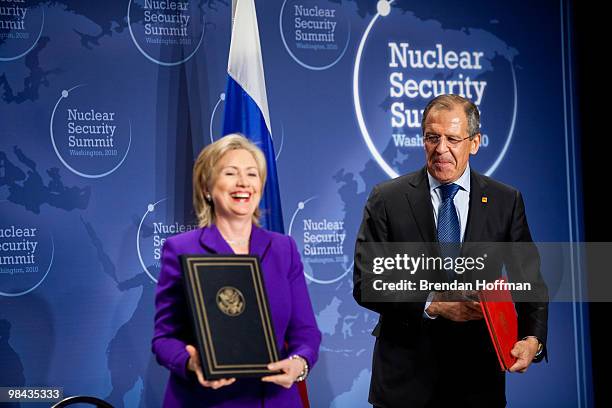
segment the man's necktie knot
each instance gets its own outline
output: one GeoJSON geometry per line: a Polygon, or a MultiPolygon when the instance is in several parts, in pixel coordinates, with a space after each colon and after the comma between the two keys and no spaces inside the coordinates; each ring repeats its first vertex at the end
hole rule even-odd
{"type": "Polygon", "coordinates": [[[451,184],[444,184],[439,186],[440,191],[442,200],[444,201],[449,200],[447,199],[453,200],[458,191],[459,191],[460,187],[459,185],[454,183],[449,183],[451,184]]]}

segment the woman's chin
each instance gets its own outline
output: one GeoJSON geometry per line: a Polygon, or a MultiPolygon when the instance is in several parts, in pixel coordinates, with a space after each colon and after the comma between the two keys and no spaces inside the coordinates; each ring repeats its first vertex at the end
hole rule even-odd
{"type": "Polygon", "coordinates": [[[241,219],[249,219],[253,216],[254,212],[254,209],[247,209],[237,208],[239,209],[234,209],[231,214],[233,217],[241,219]]]}
{"type": "Polygon", "coordinates": [[[216,216],[217,219],[222,219],[226,221],[239,221],[250,220],[253,215],[253,211],[246,211],[242,210],[230,209],[232,210],[222,212],[224,214],[217,213],[216,216]]]}

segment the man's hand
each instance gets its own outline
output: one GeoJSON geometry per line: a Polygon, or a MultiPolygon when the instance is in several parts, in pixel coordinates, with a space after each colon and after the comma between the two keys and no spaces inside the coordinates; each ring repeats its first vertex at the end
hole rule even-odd
{"type": "Polygon", "coordinates": [[[204,377],[200,362],[198,351],[195,347],[191,345],[187,345],[186,349],[190,356],[188,363],[187,368],[195,373],[199,382],[202,386],[217,389],[234,383],[236,379],[235,378],[214,380],[212,381],[206,381],[204,377]]]}
{"type": "Polygon", "coordinates": [[[440,316],[452,321],[461,322],[484,319],[483,318],[481,307],[479,302],[470,300],[460,301],[453,300],[458,298],[457,294],[440,293],[436,293],[432,302],[426,310],[426,313],[431,316],[440,316]]]}
{"type": "Polygon", "coordinates": [[[537,352],[539,347],[539,343],[537,339],[533,337],[529,337],[525,339],[516,342],[511,352],[512,355],[517,358],[516,363],[508,370],[511,372],[516,372],[523,373],[526,371],[533,360],[537,352]]]}

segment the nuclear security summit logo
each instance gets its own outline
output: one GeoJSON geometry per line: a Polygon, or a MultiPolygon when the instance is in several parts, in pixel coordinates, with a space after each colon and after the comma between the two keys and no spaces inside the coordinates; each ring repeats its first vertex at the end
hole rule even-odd
{"type": "Polygon", "coordinates": [[[0,62],[12,61],[23,57],[34,49],[43,32],[45,16],[44,11],[44,7],[40,2],[29,0],[2,0],[0,3],[0,62]]]}
{"type": "Polygon", "coordinates": [[[329,0],[284,0],[279,13],[279,27],[281,39],[286,51],[295,62],[304,68],[315,71],[324,70],[332,67],[338,63],[346,53],[350,39],[350,22],[347,8],[336,2],[329,0]]]}
{"type": "Polygon", "coordinates": [[[123,164],[127,157],[130,149],[132,138],[132,127],[128,115],[124,113],[118,100],[118,96],[113,94],[112,88],[78,85],[62,91],[53,109],[50,122],[50,136],[53,149],[61,163],[74,174],[87,178],[99,178],[107,176],[114,172],[123,164]]]}
{"type": "Polygon", "coordinates": [[[177,1],[167,0],[130,0],[127,9],[127,19],[129,31],[134,44],[141,54],[152,62],[164,66],[173,66],[181,64],[192,58],[201,46],[205,33],[205,24],[203,6],[200,1],[190,0],[177,1]]]}
{"type": "Polygon", "coordinates": [[[453,93],[467,97],[477,105],[481,113],[482,138],[480,151],[471,161],[476,168],[488,175],[492,174],[502,161],[511,143],[516,120],[518,92],[514,64],[518,51],[491,33],[478,28],[446,29],[441,21],[423,20],[393,1],[379,0],[376,11],[359,40],[353,71],[353,101],[360,133],[371,155],[383,171],[391,178],[421,168],[424,162],[424,152],[421,124],[423,110],[429,100],[440,94],[453,93]]]}
{"type": "Polygon", "coordinates": [[[26,210],[7,201],[3,201],[0,205],[3,217],[0,223],[0,296],[7,297],[15,297],[25,295],[37,289],[46,279],[52,268],[55,250],[52,233],[48,226],[32,215],[26,210]]]}
{"type": "Polygon", "coordinates": [[[173,201],[164,198],[149,204],[148,205],[140,220],[137,232],[136,241],[136,248],[139,261],[143,270],[153,282],[157,283],[161,267],[162,250],[166,239],[173,235],[190,231],[199,228],[197,222],[189,223],[181,223],[176,221],[173,216],[174,212],[173,201]]]}
{"type": "Polygon", "coordinates": [[[342,214],[327,210],[321,208],[339,208],[339,205],[332,205],[315,196],[299,202],[292,216],[287,233],[295,239],[304,267],[304,274],[308,280],[320,284],[332,284],[341,280],[352,271],[352,257],[348,257],[347,250],[350,246],[342,214]]]}

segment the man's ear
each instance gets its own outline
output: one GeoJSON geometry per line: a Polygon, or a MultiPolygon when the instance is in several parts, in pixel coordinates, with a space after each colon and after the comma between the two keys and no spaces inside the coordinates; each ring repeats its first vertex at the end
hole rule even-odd
{"type": "Polygon", "coordinates": [[[470,155],[474,155],[478,152],[481,140],[481,134],[477,133],[473,138],[469,140],[470,146],[470,155]]]}

